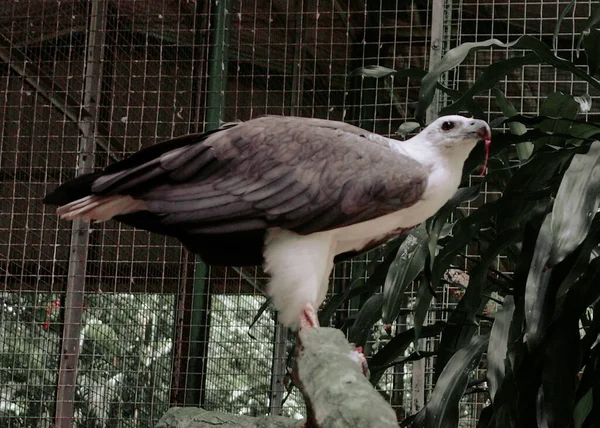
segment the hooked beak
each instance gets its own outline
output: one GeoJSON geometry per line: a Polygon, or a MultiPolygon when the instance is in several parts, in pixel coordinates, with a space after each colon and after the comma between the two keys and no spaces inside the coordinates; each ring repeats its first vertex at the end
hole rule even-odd
{"type": "Polygon", "coordinates": [[[489,127],[489,126],[486,125],[478,129],[476,133],[479,138],[483,140],[490,140],[491,138],[491,131],[489,127]]]}

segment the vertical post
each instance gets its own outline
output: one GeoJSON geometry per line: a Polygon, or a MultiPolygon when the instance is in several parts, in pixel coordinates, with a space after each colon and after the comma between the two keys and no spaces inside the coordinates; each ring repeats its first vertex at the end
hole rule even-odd
{"type": "MultiPolygon", "coordinates": [[[[74,399],[79,351],[79,346],[84,298],[85,275],[89,237],[89,222],[78,219],[73,222],[71,241],[61,352],[56,402],[55,426],[59,428],[69,428],[73,426],[74,410],[74,399]]],[[[88,22],[85,67],[85,74],[83,98],[83,107],[89,114],[82,118],[80,127],[82,134],[79,141],[77,164],[77,176],[93,171],[95,139],[101,84],[104,36],[106,28],[106,0],[92,0],[90,4],[91,15],[88,22]]]]}
{"type": "MultiPolygon", "coordinates": [[[[269,415],[281,415],[283,409],[282,405],[284,396],[286,389],[284,383],[286,372],[286,367],[287,357],[286,353],[287,337],[287,327],[278,322],[277,315],[275,321],[273,359],[271,377],[269,400],[269,415]]],[[[296,21],[294,50],[291,103],[290,104],[290,116],[297,116],[302,105],[304,83],[303,82],[303,66],[302,57],[304,28],[303,27],[303,21],[304,1],[301,0],[297,5],[293,13],[296,15],[296,21]]]]}
{"type": "MultiPolygon", "coordinates": [[[[446,0],[432,0],[431,34],[430,41],[431,45],[430,50],[429,70],[432,70],[440,61],[442,57],[445,38],[444,23],[447,3],[446,0]]],[[[415,413],[422,409],[425,404],[425,389],[426,381],[425,360],[421,359],[413,363],[412,389],[411,412],[415,413]]],[[[438,117],[440,105],[439,92],[436,92],[433,100],[426,112],[426,122],[430,123],[438,117]]],[[[426,346],[421,346],[421,349],[426,349],[426,346]]],[[[424,342],[427,339],[419,339],[424,342]]]]}
{"type": "MultiPolygon", "coordinates": [[[[208,70],[208,91],[206,101],[205,131],[216,129],[224,117],[225,101],[225,93],[227,82],[229,39],[229,31],[231,24],[231,10],[232,0],[220,0],[214,2],[214,10],[211,10],[209,59],[208,70]]],[[[208,291],[206,280],[208,268],[200,259],[196,257],[192,303],[188,368],[185,405],[197,406],[202,404],[202,391],[205,377],[203,349],[207,336],[202,322],[206,311],[208,291]]]]}
{"type": "MultiPolygon", "coordinates": [[[[186,406],[187,385],[190,353],[190,343],[192,320],[192,301],[194,282],[193,274],[188,276],[188,272],[194,272],[195,256],[190,252],[183,250],[181,257],[180,283],[175,304],[176,321],[174,332],[176,345],[173,355],[171,394],[170,406],[186,406]]],[[[188,133],[197,133],[201,131],[205,99],[205,79],[207,51],[207,39],[211,2],[196,2],[194,9],[195,14],[192,28],[194,33],[191,63],[192,67],[190,103],[190,113],[188,119],[188,133]]],[[[203,323],[202,342],[206,342],[209,329],[207,311],[203,310],[199,317],[203,323]]],[[[200,357],[204,365],[194,369],[204,374],[206,346],[200,349],[202,355],[194,354],[196,357],[200,357]]]]}
{"type": "MultiPolygon", "coordinates": [[[[429,70],[431,71],[440,61],[442,57],[445,37],[444,26],[444,22],[446,6],[446,0],[432,0],[431,34],[430,39],[430,51],[429,70]]],[[[430,123],[438,117],[439,111],[439,91],[436,91],[432,102],[426,112],[426,122],[430,123]]]]}
{"type": "Polygon", "coordinates": [[[287,357],[286,353],[287,337],[287,327],[278,322],[276,317],[275,323],[274,340],[273,360],[271,376],[269,411],[269,415],[281,415],[283,409],[282,405],[283,399],[286,389],[284,384],[284,380],[286,375],[286,365],[287,357]]]}

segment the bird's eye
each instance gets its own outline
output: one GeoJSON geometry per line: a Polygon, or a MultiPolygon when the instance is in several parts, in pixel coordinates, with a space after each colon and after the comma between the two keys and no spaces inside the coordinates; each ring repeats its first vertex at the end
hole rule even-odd
{"type": "Polygon", "coordinates": [[[454,128],[455,125],[454,122],[448,121],[445,122],[444,121],[441,127],[443,131],[448,131],[454,128]]]}

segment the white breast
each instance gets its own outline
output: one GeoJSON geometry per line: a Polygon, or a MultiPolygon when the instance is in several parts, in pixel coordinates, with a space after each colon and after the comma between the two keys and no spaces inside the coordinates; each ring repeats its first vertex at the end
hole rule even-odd
{"type": "Polygon", "coordinates": [[[336,254],[352,251],[359,251],[372,241],[382,239],[391,232],[400,228],[411,228],[421,223],[436,213],[455,193],[459,185],[461,170],[454,168],[437,168],[430,175],[427,187],[420,201],[410,207],[401,210],[375,219],[331,231],[336,254]]]}

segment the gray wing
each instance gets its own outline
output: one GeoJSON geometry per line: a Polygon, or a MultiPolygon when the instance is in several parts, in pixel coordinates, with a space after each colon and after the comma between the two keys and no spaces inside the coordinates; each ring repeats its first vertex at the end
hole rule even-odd
{"type": "Polygon", "coordinates": [[[167,151],[154,158],[120,171],[102,176],[93,182],[92,191],[97,194],[129,194],[144,201],[149,211],[160,216],[162,224],[183,227],[191,233],[229,233],[277,226],[305,234],[341,227],[373,219],[412,205],[420,199],[427,184],[427,172],[422,165],[390,148],[386,140],[379,136],[347,124],[325,120],[290,117],[268,116],[248,121],[210,135],[203,140],[191,140],[190,144],[167,151]]]}

